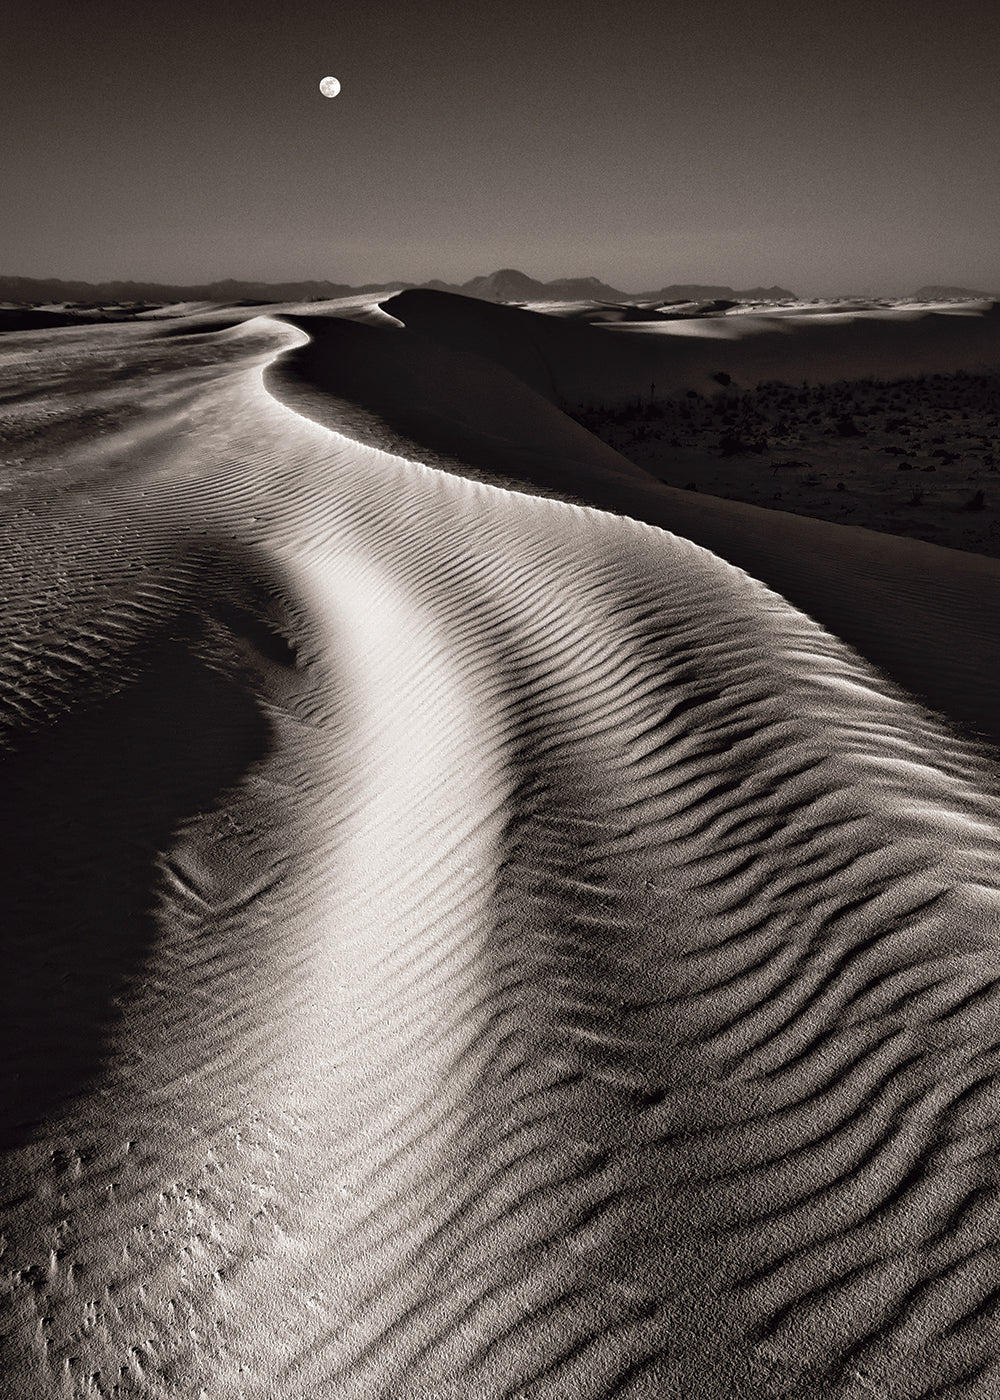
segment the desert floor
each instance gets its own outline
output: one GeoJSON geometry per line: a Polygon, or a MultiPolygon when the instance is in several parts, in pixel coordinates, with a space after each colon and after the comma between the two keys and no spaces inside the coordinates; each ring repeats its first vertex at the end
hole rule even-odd
{"type": "Polygon", "coordinates": [[[2,1392],[16,1400],[320,1400],[676,1399],[681,1400],[991,1400],[1000,1393],[1000,768],[1000,569],[996,527],[1000,313],[990,305],[752,312],[686,321],[616,324],[606,309],[569,304],[539,312],[417,291],[313,306],[133,308],[123,319],[16,328],[0,337],[0,805],[2,1392]]]}
{"type": "Polygon", "coordinates": [[[665,483],[733,499],[1000,557],[1000,371],[912,376],[888,382],[875,379],[792,385],[778,381],[704,397],[696,391],[662,402],[651,399],[613,408],[589,407],[578,415],[583,424],[665,483]]]}

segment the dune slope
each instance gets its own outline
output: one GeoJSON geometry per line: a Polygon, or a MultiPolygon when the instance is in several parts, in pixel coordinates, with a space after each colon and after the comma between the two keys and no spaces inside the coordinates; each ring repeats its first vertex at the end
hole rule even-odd
{"type": "Polygon", "coordinates": [[[611,328],[424,289],[412,289],[382,300],[382,308],[409,328],[460,351],[490,358],[559,404],[579,406],[594,402],[612,403],[691,388],[709,392],[719,387],[713,376],[723,371],[744,388],[773,378],[793,383],[910,375],[997,366],[1000,361],[1000,302],[909,309],[883,308],[852,313],[753,313],[645,324],[640,332],[631,322],[611,328]]]}
{"type": "MultiPolygon", "coordinates": [[[[1000,744],[1000,673],[990,660],[1000,649],[1000,565],[994,560],[932,545],[671,488],[654,481],[622,456],[587,434],[551,404],[545,416],[538,395],[505,369],[491,380],[489,420],[476,423],[477,386],[488,369],[487,351],[506,358],[524,325],[524,360],[532,355],[539,316],[440,294],[421,293],[420,307],[464,302],[459,311],[469,335],[478,330],[475,352],[454,348],[447,317],[437,344],[425,317],[420,337],[387,327],[362,327],[323,317],[295,317],[312,338],[309,345],[283,358],[268,374],[268,385],[281,399],[316,421],[422,460],[535,491],[541,490],[660,526],[705,546],[765,582],[855,648],[898,683],[966,729],[969,735],[1000,744]],[[507,335],[502,355],[488,335],[497,312],[507,335]]],[[[558,323],[572,343],[580,330],[603,340],[599,330],[558,323]]],[[[410,314],[396,297],[391,304],[401,313],[410,314]]],[[[589,374],[597,362],[590,347],[589,374]]]]}
{"type": "MultiPolygon", "coordinates": [[[[307,419],[268,393],[263,374],[278,351],[302,349],[302,331],[263,319],[182,340],[129,328],[88,343],[88,374],[118,361],[121,387],[102,402],[104,432],[72,441],[70,406],[54,440],[32,428],[67,396],[58,341],[39,345],[3,538],[7,646],[1,683],[8,848],[0,914],[11,1006],[0,1044],[12,1106],[4,1122],[5,1364],[14,1396],[415,1397],[963,1397],[986,1400],[1000,1383],[995,1317],[1000,1220],[998,1169],[998,810],[996,765],[833,634],[734,563],[655,525],[430,469],[307,419]]],[[[505,453],[516,478],[538,434],[557,471],[644,491],[531,399],[538,420],[505,453]]],[[[525,401],[517,383],[496,379],[492,416],[462,425],[471,452],[525,401]]],[[[369,434],[379,427],[370,374],[355,393],[369,434]]]]}

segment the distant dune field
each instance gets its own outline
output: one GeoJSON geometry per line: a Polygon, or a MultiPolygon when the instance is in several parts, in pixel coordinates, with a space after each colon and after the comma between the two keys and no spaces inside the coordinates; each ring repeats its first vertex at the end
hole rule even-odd
{"type": "Polygon", "coordinates": [[[1000,1393],[1000,961],[1000,672],[1000,560],[675,486],[587,427],[586,407],[663,396],[758,385],[998,372],[996,308],[719,320],[697,333],[633,330],[417,291],[319,306],[195,309],[170,319],[13,331],[0,338],[0,598],[0,827],[3,1325],[4,1396],[168,1400],[511,1400],[515,1399],[989,1400],[1000,1393]]]}

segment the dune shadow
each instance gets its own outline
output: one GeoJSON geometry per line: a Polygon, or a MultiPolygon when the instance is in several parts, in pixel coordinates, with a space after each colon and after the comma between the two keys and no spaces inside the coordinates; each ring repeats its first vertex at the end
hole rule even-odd
{"type": "Polygon", "coordinates": [[[388,328],[336,317],[286,315],[280,318],[308,333],[310,342],[285,353],[267,371],[266,385],[275,396],[317,421],[341,431],[347,426],[355,440],[371,447],[416,455],[429,452],[453,461],[453,469],[483,468],[490,472],[509,467],[510,445],[494,442],[471,422],[457,416],[439,377],[440,346],[403,327],[388,328]],[[296,388],[315,391],[304,400],[294,393],[296,388]]]}
{"type": "Polygon", "coordinates": [[[4,1085],[0,1145],[12,1146],[100,1076],[103,1049],[118,1017],[117,1002],[144,965],[156,936],[157,860],[181,825],[211,808],[270,747],[270,725],[245,682],[213,666],[196,650],[200,619],[181,616],[145,646],[141,675],[109,698],[69,712],[48,727],[15,737],[18,747],[0,765],[0,941],[0,1070],[4,1085]]]}
{"type": "Polygon", "coordinates": [[[409,328],[380,326],[328,316],[284,315],[279,318],[307,332],[310,342],[282,354],[266,371],[265,384],[274,397],[304,416],[368,446],[420,461],[441,470],[535,495],[557,495],[575,501],[586,458],[593,450],[617,457],[528,384],[493,361],[469,352],[461,352],[409,328]]]}

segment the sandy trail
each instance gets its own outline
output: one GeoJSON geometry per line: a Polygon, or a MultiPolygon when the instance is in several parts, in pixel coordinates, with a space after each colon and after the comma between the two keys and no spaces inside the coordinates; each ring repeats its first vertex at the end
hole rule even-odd
{"type": "MultiPolygon", "coordinates": [[[[1,547],[9,581],[1,693],[5,771],[4,960],[11,972],[0,1040],[12,1107],[5,1120],[5,1360],[15,1396],[412,1397],[987,1397],[996,1392],[998,882],[997,768],[839,639],[729,561],[655,525],[438,472],[307,420],[266,391],[265,367],[303,333],[265,319],[184,340],[116,329],[99,351],[122,359],[120,389],[103,404],[105,430],[75,457],[61,396],[39,364],[35,415],[52,402],[66,434],[52,444],[25,408],[21,472],[1,547]]],[[[559,480],[647,491],[535,400],[520,440],[521,389],[498,376],[491,418],[461,421],[461,450],[487,438],[517,473],[542,457],[559,480]]],[[[910,624],[909,657],[951,626],[947,606],[910,624]]],[[[383,409],[353,385],[370,432],[383,409]]],[[[849,623],[862,594],[832,594],[849,623]]]]}

